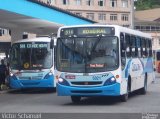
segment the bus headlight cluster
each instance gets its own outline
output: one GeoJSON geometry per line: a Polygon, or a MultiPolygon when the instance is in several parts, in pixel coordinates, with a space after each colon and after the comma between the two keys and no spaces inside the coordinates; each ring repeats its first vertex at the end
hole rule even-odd
{"type": "Polygon", "coordinates": [[[11,78],[13,75],[13,73],[11,71],[10,74],[11,78]]]}
{"type": "Polygon", "coordinates": [[[51,70],[50,69],[49,75],[53,75],[53,71],[51,70]]]}
{"type": "Polygon", "coordinates": [[[116,80],[113,76],[110,80],[113,82],[116,80]]]}
{"type": "Polygon", "coordinates": [[[111,77],[105,81],[104,85],[106,86],[107,85],[111,85],[116,83],[116,81],[115,77],[111,77]]]}
{"type": "Polygon", "coordinates": [[[64,79],[60,77],[59,76],[58,83],[62,85],[69,86],[69,83],[64,79]]]}
{"type": "Polygon", "coordinates": [[[50,72],[49,71],[49,75],[52,75],[54,73],[50,72]]]}
{"type": "Polygon", "coordinates": [[[9,78],[16,80],[18,79],[16,77],[11,71],[9,75],[10,77],[9,78]]]}
{"type": "Polygon", "coordinates": [[[58,82],[62,83],[64,81],[61,77],[60,79],[59,77],[58,82]]]}
{"type": "Polygon", "coordinates": [[[53,78],[53,74],[54,73],[50,72],[49,73],[45,75],[44,79],[48,79],[52,76],[53,78]]]}

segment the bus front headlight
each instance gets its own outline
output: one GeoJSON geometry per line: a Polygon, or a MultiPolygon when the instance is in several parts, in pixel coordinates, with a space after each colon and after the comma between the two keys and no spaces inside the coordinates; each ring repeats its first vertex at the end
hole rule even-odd
{"type": "Polygon", "coordinates": [[[15,73],[14,75],[11,71],[9,74],[9,78],[16,80],[17,80],[17,77],[15,75],[15,73]]]}
{"type": "Polygon", "coordinates": [[[67,82],[65,79],[64,79],[60,77],[59,76],[58,83],[62,85],[69,86],[68,80],[67,82]]]}
{"type": "Polygon", "coordinates": [[[53,77],[53,73],[51,72],[49,72],[49,73],[45,75],[44,79],[50,79],[48,78],[53,77]]]}
{"type": "Polygon", "coordinates": [[[58,82],[62,83],[64,81],[61,77],[60,79],[59,77],[58,82]]]}
{"type": "Polygon", "coordinates": [[[105,86],[115,84],[116,82],[116,81],[115,77],[110,77],[110,78],[106,80],[104,84],[105,86]]]}
{"type": "Polygon", "coordinates": [[[113,77],[110,79],[112,83],[113,82],[117,80],[113,77]]]}
{"type": "Polygon", "coordinates": [[[13,75],[13,73],[11,71],[10,74],[11,78],[13,75]]]}

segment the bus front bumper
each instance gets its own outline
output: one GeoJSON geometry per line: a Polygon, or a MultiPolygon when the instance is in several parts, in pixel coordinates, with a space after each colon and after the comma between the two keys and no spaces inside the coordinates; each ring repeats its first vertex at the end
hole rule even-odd
{"type": "Polygon", "coordinates": [[[68,86],[62,85],[58,83],[57,84],[57,92],[58,96],[119,96],[120,94],[120,84],[118,83],[116,83],[112,85],[104,86],[88,87],[72,86],[68,86]]]}
{"type": "Polygon", "coordinates": [[[17,80],[10,78],[9,81],[9,86],[14,89],[18,89],[29,88],[53,88],[54,86],[54,82],[53,78],[46,79],[36,80],[32,79],[34,80],[17,80]]]}

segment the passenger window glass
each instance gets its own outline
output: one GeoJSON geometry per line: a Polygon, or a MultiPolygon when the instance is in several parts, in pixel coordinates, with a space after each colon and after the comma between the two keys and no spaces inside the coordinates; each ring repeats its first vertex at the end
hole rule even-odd
{"type": "Polygon", "coordinates": [[[149,42],[149,56],[152,57],[152,43],[150,39],[149,42]]]}
{"type": "Polygon", "coordinates": [[[126,45],[126,53],[127,57],[131,57],[131,49],[130,36],[131,35],[127,34],[125,35],[126,45]]]}
{"type": "Polygon", "coordinates": [[[149,39],[146,39],[146,55],[148,58],[149,54],[149,39]]]}
{"type": "Polygon", "coordinates": [[[136,39],[136,56],[141,57],[141,47],[140,49],[141,45],[141,41],[140,43],[141,39],[142,38],[138,37],[136,39]]]}
{"type": "Polygon", "coordinates": [[[125,66],[126,60],[126,53],[125,55],[126,51],[125,53],[126,49],[126,43],[124,38],[124,34],[122,33],[120,34],[121,48],[121,60],[122,66],[125,66]]]}
{"type": "Polygon", "coordinates": [[[131,53],[132,57],[136,57],[136,53],[135,49],[136,45],[136,40],[135,36],[131,36],[131,53]]]}
{"type": "Polygon", "coordinates": [[[146,54],[145,49],[146,49],[145,46],[146,48],[145,38],[142,38],[141,43],[141,49],[142,57],[146,57],[146,54]]]}

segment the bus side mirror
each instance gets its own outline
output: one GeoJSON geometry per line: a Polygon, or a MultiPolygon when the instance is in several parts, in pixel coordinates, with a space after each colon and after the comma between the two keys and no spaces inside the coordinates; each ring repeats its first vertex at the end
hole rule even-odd
{"type": "Polygon", "coordinates": [[[126,44],[125,40],[124,35],[122,32],[120,35],[121,47],[122,50],[126,50],[126,44]]]}
{"type": "Polygon", "coordinates": [[[11,53],[11,48],[9,48],[9,57],[11,53]]]}
{"type": "Polygon", "coordinates": [[[50,47],[50,49],[53,49],[54,47],[54,39],[51,38],[50,47]]]}
{"type": "Polygon", "coordinates": [[[53,33],[49,36],[51,37],[50,48],[51,49],[53,49],[55,45],[56,41],[56,37],[57,35],[53,33]]]}

